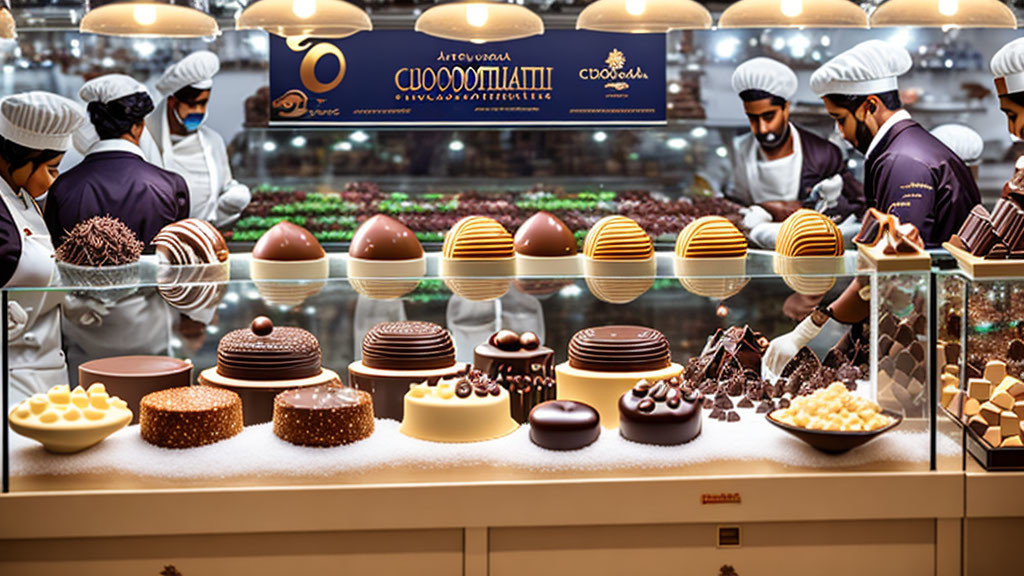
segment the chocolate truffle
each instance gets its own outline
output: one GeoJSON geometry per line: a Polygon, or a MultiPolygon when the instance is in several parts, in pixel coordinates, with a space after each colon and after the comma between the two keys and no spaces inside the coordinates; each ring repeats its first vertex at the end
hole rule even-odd
{"type": "Polygon", "coordinates": [[[517,231],[514,238],[515,249],[518,254],[536,257],[556,257],[573,256],[577,254],[577,244],[573,233],[560,219],[550,213],[542,211],[533,215],[522,224],[517,231]]]}
{"type": "Polygon", "coordinates": [[[668,341],[660,331],[640,326],[605,326],[581,330],[574,335],[569,344],[569,366],[583,370],[613,372],[630,372],[656,370],[668,367],[672,363],[668,341]]]}
{"type": "Polygon", "coordinates": [[[688,442],[700,434],[701,422],[702,399],[699,393],[687,393],[679,386],[668,380],[659,381],[653,384],[645,380],[640,380],[631,391],[624,393],[619,401],[620,433],[625,439],[644,444],[667,445],[676,445],[688,442]]]}
{"type": "Polygon", "coordinates": [[[253,258],[275,261],[299,261],[316,260],[322,258],[326,255],[320,244],[310,232],[302,227],[287,221],[282,221],[275,225],[262,235],[255,245],[252,251],[253,258]]]}
{"type": "Polygon", "coordinates": [[[273,414],[275,396],[284,390],[317,386],[334,383],[341,384],[337,373],[321,367],[321,350],[318,340],[308,331],[294,327],[275,327],[270,319],[262,316],[254,319],[249,328],[231,331],[222,338],[217,349],[217,366],[203,371],[198,378],[199,384],[231,390],[239,395],[245,407],[245,425],[271,421],[273,414]]]}
{"type": "Polygon", "coordinates": [[[509,391],[511,404],[511,416],[519,423],[525,423],[533,407],[556,397],[556,385],[554,375],[554,350],[540,345],[538,336],[532,332],[525,332],[521,335],[511,330],[503,330],[496,333],[485,343],[474,348],[474,367],[485,373],[503,387],[509,391]]]}
{"type": "Polygon", "coordinates": [[[448,331],[436,324],[425,322],[404,321],[379,323],[371,328],[362,340],[362,359],[349,365],[349,383],[353,387],[370,393],[373,397],[374,411],[377,417],[402,420],[406,394],[411,385],[425,382],[432,385],[445,378],[454,378],[466,373],[467,365],[456,362],[454,345],[448,331]]]}
{"type": "Polygon", "coordinates": [[[238,395],[228,390],[202,386],[190,386],[163,390],[146,395],[141,401],[140,426],[142,438],[148,443],[167,448],[189,448],[214,443],[236,435],[243,430],[243,413],[242,402],[238,395]]]}
{"type": "Polygon", "coordinates": [[[224,238],[214,225],[207,221],[195,218],[189,218],[167,225],[153,238],[152,243],[156,248],[156,253],[161,262],[170,265],[203,265],[224,262],[228,259],[229,251],[224,238]]]}
{"type": "Polygon", "coordinates": [[[349,249],[349,257],[367,260],[408,260],[422,257],[424,253],[422,246],[412,230],[397,220],[387,215],[379,214],[368,219],[359,226],[352,239],[349,249]]]}
{"type": "Polygon", "coordinates": [[[371,396],[367,393],[351,388],[332,385],[325,385],[284,391],[277,395],[274,402],[273,425],[274,434],[286,441],[296,445],[326,447],[347,444],[369,437],[375,429],[371,396]]]}
{"type": "Polygon", "coordinates": [[[573,401],[555,400],[539,404],[531,410],[529,417],[531,441],[538,446],[551,450],[576,450],[592,444],[600,436],[600,422],[599,415],[595,409],[583,403],[573,401]]]}

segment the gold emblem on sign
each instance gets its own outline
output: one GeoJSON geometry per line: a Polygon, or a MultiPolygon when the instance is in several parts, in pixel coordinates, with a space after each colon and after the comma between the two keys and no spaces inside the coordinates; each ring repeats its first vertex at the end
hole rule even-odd
{"type": "Polygon", "coordinates": [[[308,98],[305,93],[297,89],[293,89],[288,91],[284,94],[272,102],[272,106],[275,113],[276,118],[290,119],[299,118],[306,114],[308,110],[308,98]]]}
{"type": "MultiPolygon", "coordinates": [[[[620,49],[612,49],[604,60],[605,68],[584,68],[579,71],[579,77],[583,80],[597,80],[604,81],[604,88],[618,92],[628,91],[630,85],[626,80],[645,80],[649,78],[641,67],[637,66],[630,70],[625,69],[627,60],[625,55],[620,49]]],[[[610,95],[606,97],[627,97],[627,95],[610,95]]]]}
{"type": "Polygon", "coordinates": [[[316,93],[328,92],[338,86],[344,78],[346,71],[346,60],[342,50],[332,43],[325,41],[316,43],[311,48],[307,42],[307,38],[289,38],[286,43],[292,51],[299,52],[308,50],[300,65],[300,79],[307,90],[316,93]],[[327,82],[323,82],[316,76],[316,66],[323,57],[333,57],[337,60],[339,68],[333,79],[327,82]]]}
{"type": "Polygon", "coordinates": [[[605,62],[610,69],[617,71],[624,67],[626,60],[624,55],[619,49],[613,49],[609,54],[605,61],[605,62]]]}

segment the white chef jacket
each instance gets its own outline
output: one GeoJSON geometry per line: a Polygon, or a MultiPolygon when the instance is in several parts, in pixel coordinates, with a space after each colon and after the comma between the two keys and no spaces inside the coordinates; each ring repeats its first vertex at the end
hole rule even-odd
{"type": "Polygon", "coordinates": [[[251,194],[247,186],[233,179],[225,143],[220,135],[206,126],[201,126],[196,132],[183,137],[172,135],[167,120],[167,100],[163,99],[147,119],[147,129],[151,134],[159,152],[161,161],[158,165],[181,175],[186,181],[189,189],[191,206],[190,217],[207,220],[220,227],[232,224],[237,220],[251,199],[251,194]]]}
{"type": "MultiPolygon", "coordinates": [[[[55,291],[9,292],[6,319],[8,334],[8,372],[9,382],[7,410],[34,393],[44,393],[54,386],[68,383],[67,365],[61,347],[60,307],[64,293],[55,291]]],[[[54,257],[54,250],[49,233],[35,200],[25,191],[14,192],[5,180],[0,179],[0,197],[18,228],[22,247],[15,273],[3,288],[41,286],[48,286],[58,277],[54,257]]]]}
{"type": "Polygon", "coordinates": [[[799,200],[801,178],[803,159],[800,135],[798,130],[790,123],[789,133],[793,136],[793,154],[772,161],[765,157],[757,140],[753,133],[746,133],[734,139],[735,177],[733,195],[739,202],[749,205],[773,201],[795,201],[799,200]]]}

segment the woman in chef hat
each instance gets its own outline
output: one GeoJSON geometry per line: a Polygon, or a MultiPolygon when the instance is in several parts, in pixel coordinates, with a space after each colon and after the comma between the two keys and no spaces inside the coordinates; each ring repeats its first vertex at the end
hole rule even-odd
{"type": "MultiPolygon", "coordinates": [[[[0,286],[8,288],[48,286],[56,275],[53,246],[37,202],[45,196],[58,174],[58,167],[65,151],[71,146],[72,134],[86,120],[80,107],[69,99],[43,92],[29,92],[0,99],[0,240],[0,286]]],[[[58,307],[62,295],[57,292],[10,292],[6,312],[8,336],[7,350],[9,385],[7,396],[8,407],[35,393],[45,392],[53,386],[67,383],[66,363],[61,348],[60,315],[58,307]]]]}

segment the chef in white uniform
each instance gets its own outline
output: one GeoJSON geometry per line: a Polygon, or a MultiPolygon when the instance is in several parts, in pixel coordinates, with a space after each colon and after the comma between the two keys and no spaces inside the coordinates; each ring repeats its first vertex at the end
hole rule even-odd
{"type": "Polygon", "coordinates": [[[734,139],[734,177],[728,196],[747,207],[744,211],[744,227],[755,244],[771,249],[782,220],[797,209],[803,207],[816,209],[832,217],[838,222],[860,215],[864,210],[863,189],[848,171],[842,151],[832,143],[789,122],[790,103],[797,93],[798,81],[796,74],[787,66],[770,58],[758,57],[742,63],[732,74],[732,87],[741,98],[751,131],[734,139]]]}
{"type": "MultiPolygon", "coordinates": [[[[0,99],[0,239],[0,286],[7,288],[49,286],[57,277],[53,247],[37,201],[44,196],[58,174],[58,166],[64,153],[72,145],[72,134],[85,120],[83,110],[71,100],[44,92],[27,92],[0,99]]],[[[51,387],[68,382],[66,363],[61,347],[60,305],[64,294],[60,292],[9,292],[6,312],[7,347],[9,387],[6,394],[8,408],[35,393],[44,393],[51,387]]]]}
{"type": "Polygon", "coordinates": [[[984,150],[984,141],[980,134],[967,126],[960,124],[950,123],[941,125],[931,130],[931,134],[961,158],[971,171],[974,178],[978,178],[978,170],[984,150]]]}
{"type": "Polygon", "coordinates": [[[213,78],[219,70],[220,62],[216,55],[208,51],[200,51],[191,54],[168,68],[156,84],[156,88],[164,97],[147,120],[147,126],[159,151],[163,168],[179,173],[186,179],[191,196],[191,217],[207,220],[219,227],[229,226],[237,220],[252,198],[248,187],[233,179],[226,148],[223,138],[204,124],[213,86],[213,78]]]}

